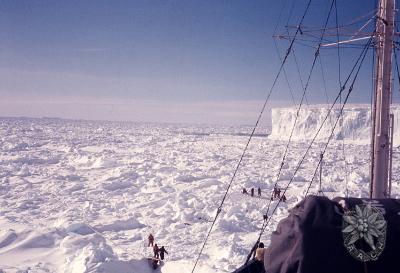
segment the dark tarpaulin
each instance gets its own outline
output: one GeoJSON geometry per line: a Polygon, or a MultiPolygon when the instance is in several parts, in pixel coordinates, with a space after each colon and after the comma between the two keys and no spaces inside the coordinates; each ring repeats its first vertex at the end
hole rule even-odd
{"type": "Polygon", "coordinates": [[[254,259],[250,261],[245,265],[239,268],[232,273],[265,273],[264,267],[263,263],[254,259]]]}
{"type": "MultiPolygon", "coordinates": [[[[338,198],[333,201],[325,197],[308,196],[291,210],[289,216],[280,222],[276,230],[271,236],[271,243],[266,252],[265,261],[266,273],[384,273],[400,273],[400,201],[393,199],[385,199],[377,200],[350,198],[344,199],[338,198]],[[383,251],[376,261],[362,262],[352,257],[344,245],[343,226],[343,212],[355,210],[355,205],[361,205],[372,201],[375,208],[383,212],[382,216],[386,222],[386,242],[383,251]],[[341,208],[345,203],[345,209],[341,208]]],[[[367,251],[366,244],[361,239],[356,243],[363,249],[367,251]]]]}

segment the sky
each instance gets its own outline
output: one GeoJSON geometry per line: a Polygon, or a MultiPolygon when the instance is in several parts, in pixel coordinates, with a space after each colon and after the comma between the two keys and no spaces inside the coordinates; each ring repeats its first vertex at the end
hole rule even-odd
{"type": "MultiPolygon", "coordinates": [[[[133,0],[129,1],[115,0],[58,1],[34,0],[3,0],[0,5],[0,116],[45,116],[69,118],[173,122],[248,124],[254,123],[263,102],[269,91],[280,64],[274,42],[282,55],[288,46],[288,40],[273,40],[273,34],[286,34],[286,25],[297,25],[306,5],[307,0],[285,0],[279,1],[263,0],[205,0],[199,1],[187,0],[173,1],[133,0]]],[[[318,61],[310,82],[306,103],[324,103],[332,101],[338,90],[338,61],[336,48],[321,50],[321,63],[318,61]]],[[[299,67],[300,77],[292,56],[287,61],[286,71],[295,101],[299,101],[302,92],[300,78],[305,82],[309,72],[315,49],[296,43],[294,48],[299,67]]],[[[349,1],[337,0],[338,24],[345,24],[373,10],[376,1],[368,0],[349,1]]],[[[371,61],[367,60],[361,71],[352,102],[369,102],[371,95],[371,61]]],[[[313,0],[304,23],[304,27],[321,28],[331,0],[313,0]]],[[[270,107],[294,104],[288,85],[282,75],[272,93],[270,107]]],[[[341,49],[341,77],[345,78],[361,49],[341,49]]],[[[356,30],[368,18],[352,26],[356,30]]],[[[328,26],[334,26],[335,20],[332,16],[328,26]]]]}

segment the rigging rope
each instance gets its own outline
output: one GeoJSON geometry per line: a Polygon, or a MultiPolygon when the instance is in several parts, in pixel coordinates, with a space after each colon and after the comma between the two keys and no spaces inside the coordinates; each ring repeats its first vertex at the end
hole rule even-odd
{"type": "MultiPolygon", "coordinates": [[[[292,127],[289,139],[285,149],[284,155],[278,173],[274,187],[275,188],[276,187],[285,161],[293,135],[295,127],[296,127],[300,111],[302,107],[311,78],[312,73],[314,69],[316,61],[319,55],[320,46],[321,46],[324,33],[324,31],[321,36],[321,39],[317,49],[314,55],[314,57],[312,65],[305,85],[300,103],[296,112],[296,115],[294,123],[292,127]]],[[[327,17],[324,26],[326,27],[328,23],[329,19],[332,9],[333,4],[333,0],[327,17]]],[[[268,215],[270,204],[272,200],[270,200],[266,214],[268,215]]]]}
{"type": "MultiPolygon", "coordinates": [[[[318,58],[324,35],[325,32],[323,29],[318,46],[314,54],[313,60],[303,92],[298,108],[296,112],[296,116],[291,131],[288,142],[285,148],[284,154],[278,172],[274,185],[274,189],[276,188],[284,165],[289,148],[293,135],[295,127],[296,127],[300,111],[302,107],[311,78],[316,62],[317,58],[318,58]]],[[[255,250],[258,243],[259,243],[261,237],[261,233],[255,244],[247,257],[245,264],[247,264],[255,250]]],[[[334,0],[332,0],[328,14],[324,23],[324,29],[327,27],[331,13],[333,8],[334,0]]],[[[272,202],[272,192],[271,197],[268,204],[266,213],[264,218],[263,227],[268,218],[269,209],[272,202]]],[[[282,195],[282,196],[286,193],[286,189],[282,195]]]]}
{"type": "Polygon", "coordinates": [[[308,0],[308,2],[304,12],[302,16],[298,27],[285,55],[285,56],[275,77],[272,85],[262,107],[258,117],[251,134],[247,142],[239,161],[224,195],[215,215],[214,219],[204,241],[197,258],[196,259],[194,266],[191,272],[193,273],[197,265],[209,237],[218,217],[222,210],[222,207],[224,203],[230,188],[235,178],[248,147],[251,140],[254,134],[260,120],[263,114],[271,96],[274,88],[286,62],[294,44],[296,37],[300,30],[300,26],[301,26],[308,11],[312,0],[308,0]]]}
{"type": "MultiPolygon", "coordinates": [[[[322,156],[324,155],[330,142],[331,141],[334,134],[334,132],[338,123],[340,119],[340,116],[342,116],[344,107],[345,106],[347,102],[349,97],[353,90],[355,82],[358,76],[363,62],[368,51],[368,49],[366,49],[363,56],[362,60],[359,65],[356,73],[353,79],[346,96],[344,101],[340,108],[340,112],[333,127],[332,128],[330,135],[324,147],[322,154],[322,156]]],[[[308,194],[309,190],[314,179],[319,166],[321,164],[322,158],[323,157],[321,157],[316,168],[313,176],[310,182],[310,184],[307,190],[306,195],[308,194]]],[[[372,41],[372,37],[370,41],[371,42],[372,41]]]]}
{"type": "Polygon", "coordinates": [[[398,61],[397,54],[396,50],[397,51],[395,47],[393,47],[394,54],[395,58],[396,69],[398,82],[399,86],[398,87],[400,92],[400,74],[398,61]]]}
{"type": "Polygon", "coordinates": [[[323,84],[325,94],[326,104],[330,103],[329,102],[329,99],[327,91],[327,86],[325,77],[325,73],[323,67],[322,58],[320,53],[319,60],[319,61],[321,72],[321,73],[323,84]]]}
{"type": "MultiPolygon", "coordinates": [[[[287,74],[285,68],[283,68],[283,72],[285,80],[287,84],[291,97],[293,104],[295,104],[295,99],[293,93],[293,91],[289,82],[287,74]]],[[[285,0],[285,1],[281,8],[279,15],[278,20],[274,28],[273,35],[274,36],[278,27],[279,23],[280,23],[284,8],[286,7],[287,0],[285,0]]],[[[280,63],[282,63],[282,59],[280,53],[275,39],[273,39],[276,52],[279,59],[280,63]]],[[[291,16],[292,9],[291,11],[289,16],[291,16]]],[[[293,48],[292,51],[293,53],[293,48]]],[[[293,5],[292,6],[293,8],[293,5]]]]}
{"type": "MultiPolygon", "coordinates": [[[[304,89],[304,85],[300,70],[296,55],[295,51],[293,48],[292,53],[293,59],[295,63],[296,67],[297,74],[298,74],[301,85],[302,90],[304,89]]],[[[296,2],[295,0],[292,3],[288,18],[286,24],[287,27],[292,17],[293,12],[296,2]]],[[[288,29],[286,26],[286,31],[288,35],[290,34],[288,29]]],[[[305,99],[307,106],[308,104],[308,100],[306,96],[305,99]]],[[[274,40],[275,45],[277,48],[275,38],[274,40]]],[[[301,35],[303,35],[303,32],[301,32],[301,35]]],[[[297,40],[299,40],[298,37],[297,40]]],[[[275,32],[274,35],[276,34],[275,32]]]]}
{"type": "MultiPolygon", "coordinates": [[[[341,64],[340,43],[339,29],[338,24],[339,26],[338,19],[338,15],[337,0],[335,0],[335,23],[336,27],[337,47],[338,68],[338,71],[339,89],[342,85],[341,74],[341,64]]],[[[345,140],[343,136],[342,139],[342,149],[343,163],[345,179],[344,178],[345,184],[345,189],[346,193],[345,196],[348,197],[348,172],[346,159],[345,148],[345,140]]],[[[340,132],[343,133],[343,115],[341,115],[340,124],[340,132]]],[[[339,102],[340,107],[342,104],[342,96],[340,95],[339,102]]]]}
{"type": "MultiPolygon", "coordinates": [[[[337,28],[342,29],[340,28],[344,28],[355,25],[356,24],[362,22],[366,20],[367,21],[374,17],[377,11],[377,7],[374,8],[374,9],[363,15],[358,17],[346,24],[338,26],[339,27],[331,27],[326,29],[327,31],[331,30],[335,30],[337,28]],[[363,19],[367,17],[369,18],[367,19],[363,19]],[[372,17],[370,16],[373,15],[372,17]]],[[[320,32],[323,30],[320,28],[311,28],[303,27],[302,31],[304,32],[302,33],[315,32],[320,32]]],[[[294,26],[286,26],[289,28],[294,28],[294,26]]]]}
{"type": "MultiPolygon", "coordinates": [[[[332,105],[329,110],[317,132],[310,143],[305,152],[303,156],[299,162],[292,176],[284,190],[282,195],[284,195],[289,187],[303,162],[317,137],[322,128],[331,112],[334,106],[337,102],[341,94],[345,89],[345,87],[358,64],[359,66],[357,71],[357,75],[364,60],[369,47],[372,41],[373,35],[368,42],[364,47],[364,48],[350,72],[344,84],[341,88],[332,105]]],[[[261,237],[282,200],[280,198],[275,206],[271,214],[271,216],[264,220],[259,236],[257,240],[256,244],[260,241],[261,237]]],[[[247,258],[251,257],[251,251],[247,258]]],[[[346,102],[348,98],[346,95],[346,102]]],[[[252,251],[256,248],[253,247],[252,251]]],[[[247,259],[246,263],[249,261],[247,259]]],[[[349,91],[350,93],[350,88],[349,91]]]]}

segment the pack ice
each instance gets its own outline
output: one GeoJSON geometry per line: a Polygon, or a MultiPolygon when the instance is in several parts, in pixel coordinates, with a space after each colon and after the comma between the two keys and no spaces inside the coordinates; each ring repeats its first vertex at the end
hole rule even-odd
{"type": "MultiPolygon", "coordinates": [[[[154,271],[149,266],[146,258],[153,254],[146,241],[149,233],[153,234],[158,245],[164,245],[169,254],[156,272],[190,272],[248,138],[251,128],[243,126],[227,126],[151,124],[120,122],[80,121],[54,119],[0,118],[0,272],[36,273],[49,272],[77,273],[92,272],[144,273],[154,271]]],[[[306,148],[304,142],[292,143],[280,177],[276,177],[286,145],[285,141],[269,139],[260,132],[252,141],[201,258],[195,272],[230,272],[242,263],[258,236],[273,185],[278,178],[278,186],[285,187],[306,148]],[[243,188],[262,188],[261,198],[241,194],[243,188]]],[[[357,145],[336,141],[329,147],[324,163],[322,188],[327,196],[345,195],[347,190],[352,196],[367,196],[368,190],[369,145],[357,145]]],[[[315,170],[322,144],[315,143],[295,177],[287,193],[288,201],[279,207],[262,239],[268,245],[270,232],[287,213],[287,209],[302,199],[315,170]]],[[[278,110],[273,113],[273,135],[287,134],[292,110],[278,110]]],[[[394,192],[398,193],[399,164],[394,160],[394,192]]],[[[311,117],[304,116],[302,126],[314,127],[311,117]]],[[[311,186],[311,193],[318,192],[318,183],[316,179],[311,186]]],[[[365,115],[365,123],[368,113],[359,111],[358,115],[365,115]]],[[[395,147],[395,159],[399,154],[395,147]]]]}

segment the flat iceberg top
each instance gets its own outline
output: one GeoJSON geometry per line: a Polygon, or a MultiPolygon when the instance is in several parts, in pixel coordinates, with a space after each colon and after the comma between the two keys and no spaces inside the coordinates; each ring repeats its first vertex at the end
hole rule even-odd
{"type": "MultiPolygon", "coordinates": [[[[332,110],[324,124],[324,121],[329,112],[329,105],[311,105],[302,108],[297,119],[296,126],[294,130],[292,140],[297,141],[311,141],[317,135],[316,140],[319,141],[325,141],[330,137],[336,121],[340,114],[340,106],[338,105],[332,110]],[[322,127],[318,135],[317,131],[322,127]]],[[[363,104],[354,104],[345,106],[343,113],[337,124],[333,134],[333,140],[344,140],[356,144],[366,144],[370,143],[371,133],[371,113],[369,105],[363,104]]],[[[288,140],[296,119],[297,107],[272,108],[272,130],[269,138],[276,140],[288,140]]],[[[400,111],[400,105],[396,105],[391,106],[391,111],[394,115],[394,145],[400,144],[400,111]]]]}

